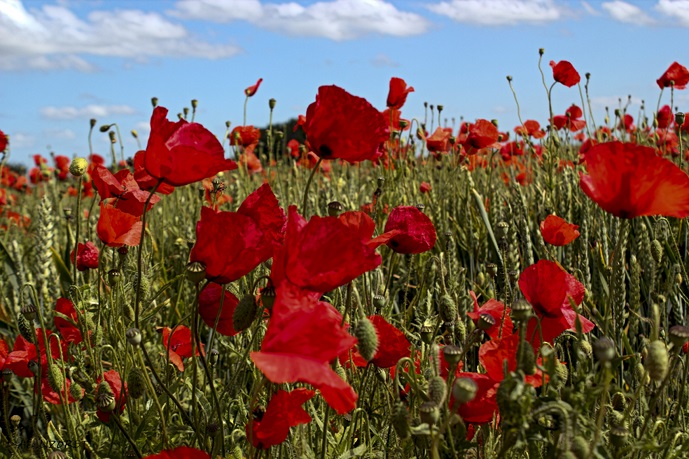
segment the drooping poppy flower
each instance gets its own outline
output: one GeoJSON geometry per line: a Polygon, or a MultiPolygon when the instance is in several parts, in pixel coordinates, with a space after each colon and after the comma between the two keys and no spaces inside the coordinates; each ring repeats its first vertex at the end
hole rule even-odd
{"type": "Polygon", "coordinates": [[[467,136],[462,143],[468,155],[474,154],[480,150],[486,148],[500,148],[499,139],[499,132],[496,126],[491,121],[483,119],[480,119],[471,125],[467,136]]]}
{"type": "Polygon", "coordinates": [[[263,78],[259,78],[255,84],[248,87],[244,90],[246,97],[250,97],[254,96],[259,88],[259,87],[263,80],[263,78]]]}
{"type": "Polygon", "coordinates": [[[284,241],[280,248],[276,250],[272,267],[271,278],[277,286],[286,281],[307,291],[321,294],[345,284],[380,265],[382,259],[368,243],[373,232],[369,223],[364,220],[358,220],[363,226],[359,230],[353,225],[346,223],[345,218],[313,216],[308,222],[297,212],[296,206],[290,206],[288,211],[289,215],[284,241]]]}
{"type": "MultiPolygon", "coordinates": [[[[372,364],[379,368],[390,368],[395,366],[400,359],[411,356],[410,343],[403,332],[388,322],[383,316],[377,315],[371,315],[368,318],[374,327],[378,338],[378,346],[374,355],[370,362],[372,364]]],[[[350,359],[353,364],[358,367],[365,367],[369,362],[362,357],[356,348],[338,358],[343,365],[349,365],[350,359]]]]}
{"type": "MultiPolygon", "coordinates": [[[[523,271],[518,281],[520,289],[525,298],[532,306],[540,321],[540,328],[544,341],[551,343],[557,337],[566,330],[576,331],[577,314],[572,308],[570,301],[579,306],[583,300],[585,288],[576,278],[562,269],[557,263],[546,260],[540,260],[535,264],[530,266],[523,271]]],[[[541,342],[536,319],[532,318],[529,322],[527,329],[527,338],[536,348],[541,342]]],[[[594,324],[583,316],[579,315],[582,331],[586,334],[594,328],[594,324]]]]}
{"type": "Polygon", "coordinates": [[[536,139],[544,138],[545,132],[540,128],[540,124],[535,120],[526,120],[523,125],[518,126],[514,128],[514,132],[524,137],[530,136],[536,139]]]}
{"type": "Polygon", "coordinates": [[[210,455],[204,451],[186,446],[181,446],[171,450],[164,450],[157,454],[149,455],[142,459],[211,459],[210,455]]]}
{"type": "Polygon", "coordinates": [[[435,246],[436,238],[436,233],[435,228],[430,218],[414,206],[398,206],[391,211],[385,226],[385,233],[395,230],[400,232],[386,243],[394,252],[405,254],[413,254],[425,252],[431,249],[435,246]]]}
{"type": "MultiPolygon", "coordinates": [[[[88,269],[98,269],[99,259],[98,261],[99,251],[96,245],[89,241],[85,243],[79,243],[76,250],[76,266],[79,271],[84,271],[88,269]]],[[[70,260],[74,261],[75,252],[73,249],[70,255],[70,260]]]]}
{"type": "Polygon", "coordinates": [[[8,137],[7,136],[4,132],[0,130],[0,153],[5,152],[9,143],[8,137]]]}
{"type": "Polygon", "coordinates": [[[419,189],[421,193],[428,193],[432,190],[432,186],[427,182],[422,182],[420,185],[419,189]]]}
{"type": "Polygon", "coordinates": [[[381,155],[380,147],[389,137],[388,123],[384,116],[365,99],[351,95],[342,88],[332,85],[320,87],[315,102],[309,105],[302,127],[313,152],[323,159],[335,159],[339,158],[351,163],[367,160],[372,160],[381,155]]]}
{"type": "Polygon", "coordinates": [[[256,365],[271,382],[278,384],[300,382],[308,383],[320,391],[324,399],[339,415],[353,410],[356,405],[357,395],[349,384],[338,376],[329,363],[349,349],[356,343],[356,339],[347,332],[342,325],[342,315],[331,305],[321,301],[288,284],[283,284],[278,289],[269,324],[259,352],[252,352],[251,357],[256,365]]]}
{"type": "Polygon", "coordinates": [[[671,107],[668,105],[664,105],[658,112],[656,116],[657,126],[658,129],[667,129],[671,124],[674,120],[674,116],[671,107]]]}
{"type": "Polygon", "coordinates": [[[390,81],[389,90],[386,107],[399,110],[401,109],[405,102],[409,93],[414,91],[414,87],[408,86],[404,79],[396,77],[392,77],[390,81]]]}
{"type": "Polygon", "coordinates": [[[69,319],[66,319],[55,315],[54,320],[55,326],[59,331],[64,341],[68,342],[72,342],[76,344],[81,343],[83,339],[80,331],[76,324],[78,321],[78,316],[72,301],[66,298],[59,298],[56,303],[55,310],[69,319]]]}
{"type": "Polygon", "coordinates": [[[665,72],[657,81],[658,86],[661,89],[669,87],[674,83],[674,89],[685,89],[687,84],[689,84],[689,70],[685,67],[674,61],[665,72]]]}
{"type": "Polygon", "coordinates": [[[280,444],[286,440],[291,427],[311,422],[311,417],[301,406],[315,395],[314,391],[302,388],[298,388],[290,392],[280,390],[272,397],[267,406],[265,412],[260,419],[252,419],[246,427],[246,434],[247,438],[255,448],[266,449],[280,444]]]}
{"type": "Polygon", "coordinates": [[[579,226],[570,223],[558,216],[551,214],[540,224],[540,231],[543,238],[546,243],[556,246],[563,246],[567,245],[579,237],[580,234],[578,230],[579,226]]]}
{"type": "Polygon", "coordinates": [[[190,261],[203,263],[206,268],[206,278],[219,284],[229,283],[244,276],[273,255],[274,245],[282,240],[282,235],[285,222],[285,215],[269,185],[264,184],[248,196],[237,212],[219,212],[204,206],[201,211],[201,218],[196,227],[197,240],[190,254],[190,261]]]}
{"type": "Polygon", "coordinates": [[[248,126],[236,126],[229,135],[230,145],[242,147],[245,153],[248,152],[253,152],[255,148],[258,144],[260,139],[261,133],[259,129],[250,125],[248,126]]]}
{"type": "Polygon", "coordinates": [[[115,370],[108,370],[103,373],[102,377],[98,375],[97,382],[99,384],[104,380],[108,385],[114,397],[115,403],[115,407],[110,413],[99,408],[96,413],[97,417],[104,423],[109,423],[111,412],[116,412],[120,414],[124,411],[128,396],[128,390],[127,383],[122,381],[120,374],[115,370]]]}
{"type": "Polygon", "coordinates": [[[474,423],[481,424],[491,422],[494,416],[498,412],[497,393],[499,382],[494,381],[488,374],[470,373],[459,373],[456,378],[470,378],[477,384],[477,391],[474,399],[464,404],[460,404],[452,397],[450,400],[450,407],[461,416],[465,423],[474,423]]]}
{"type": "Polygon", "coordinates": [[[477,296],[473,291],[468,291],[473,300],[474,306],[473,312],[468,312],[467,316],[477,323],[480,318],[481,314],[488,314],[495,320],[495,324],[485,331],[491,338],[496,339],[500,336],[502,330],[502,335],[507,335],[513,333],[513,323],[510,316],[510,308],[508,308],[501,302],[493,298],[490,299],[479,308],[477,296]]]}
{"type": "MultiPolygon", "coordinates": [[[[194,355],[192,349],[193,348],[192,341],[191,330],[187,327],[183,325],[177,325],[174,330],[169,327],[164,327],[158,331],[162,333],[163,345],[168,353],[170,362],[176,366],[179,371],[184,371],[184,366],[182,358],[189,358],[194,355]]],[[[200,352],[197,346],[195,355],[200,355],[203,351],[204,346],[200,343],[200,352]]]]}
{"type": "Polygon", "coordinates": [[[100,215],[97,226],[97,233],[100,240],[110,247],[120,247],[124,245],[133,246],[138,246],[140,242],[142,227],[142,223],[140,217],[135,216],[117,209],[111,204],[103,201],[100,206],[100,215]]]}
{"type": "Polygon", "coordinates": [[[236,169],[238,165],[234,161],[224,158],[224,149],[216,137],[199,123],[188,123],[184,118],[175,123],[166,120],[168,109],[159,106],[154,109],[151,119],[151,130],[144,157],[144,167],[151,176],[163,182],[173,186],[181,186],[196,182],[215,175],[219,172],[236,169]]]}
{"type": "Polygon", "coordinates": [[[588,174],[580,173],[580,186],[586,195],[599,205],[602,209],[618,217],[627,218],[649,215],[659,215],[683,218],[689,216],[689,176],[672,162],[657,155],[653,148],[630,143],[624,143],[615,141],[596,145],[589,149],[584,157],[588,174]]]}
{"type": "Polygon", "coordinates": [[[564,60],[557,63],[550,61],[550,65],[553,71],[553,77],[555,81],[560,83],[568,87],[572,87],[580,82],[580,76],[579,74],[570,62],[564,60]]]}
{"type": "Polygon", "coordinates": [[[239,301],[235,295],[226,290],[223,297],[222,309],[220,312],[220,300],[223,287],[215,283],[211,283],[205,287],[199,296],[199,313],[207,326],[213,328],[219,311],[220,315],[217,326],[216,331],[222,335],[229,336],[233,336],[238,333],[234,328],[233,323],[233,315],[239,301]]]}

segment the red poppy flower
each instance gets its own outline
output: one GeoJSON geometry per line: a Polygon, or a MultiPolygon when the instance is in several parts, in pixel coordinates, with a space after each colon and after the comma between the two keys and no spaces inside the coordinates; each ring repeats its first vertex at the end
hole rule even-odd
{"type": "Polygon", "coordinates": [[[7,135],[2,131],[0,129],[0,153],[5,152],[6,149],[9,142],[7,135]]]}
{"type": "MultiPolygon", "coordinates": [[[[148,191],[152,190],[158,182],[158,180],[150,175],[145,169],[144,164],[145,150],[139,150],[134,157],[134,177],[140,189],[148,191]]],[[[166,195],[170,194],[175,190],[174,186],[164,183],[160,183],[156,189],[156,193],[166,195]]]]}
{"type": "Polygon", "coordinates": [[[236,126],[229,135],[230,145],[243,147],[244,152],[253,152],[255,148],[258,144],[260,139],[261,133],[259,129],[251,125],[247,126],[236,126]]]}
{"type": "MultiPolygon", "coordinates": [[[[400,359],[411,356],[410,344],[403,332],[385,320],[385,318],[379,315],[372,315],[368,317],[374,327],[378,338],[378,347],[373,357],[370,362],[378,368],[390,368],[395,366],[400,359]]],[[[344,365],[348,365],[350,361],[357,367],[365,367],[369,362],[362,358],[357,349],[353,349],[350,356],[349,352],[339,357],[340,362],[344,365]]]]}
{"type": "Polygon", "coordinates": [[[0,339],[0,370],[4,369],[6,365],[5,364],[8,357],[9,351],[9,345],[5,341],[4,339],[0,339]]]}
{"type": "Polygon", "coordinates": [[[580,186],[584,192],[604,210],[622,218],[631,218],[647,215],[661,215],[682,218],[689,216],[689,176],[673,163],[657,155],[653,148],[630,143],[608,142],[591,147],[584,157],[588,175],[580,174],[580,186]]]}
{"type": "Polygon", "coordinates": [[[144,158],[144,167],[150,175],[172,186],[180,186],[196,182],[215,175],[219,172],[236,169],[237,165],[234,161],[224,158],[224,149],[216,137],[199,123],[188,123],[184,118],[175,123],[166,120],[168,109],[159,106],[154,109],[151,119],[151,130],[144,158]]]}
{"type": "Polygon", "coordinates": [[[240,154],[239,159],[239,163],[245,166],[249,173],[259,173],[263,171],[262,165],[259,159],[253,151],[246,151],[240,154]]]}
{"type": "Polygon", "coordinates": [[[58,155],[54,157],[55,168],[57,173],[57,178],[62,181],[66,180],[69,174],[69,168],[71,160],[68,156],[58,155]]]}
{"type": "Polygon", "coordinates": [[[408,86],[404,79],[392,77],[390,81],[388,97],[387,98],[387,107],[400,110],[406,101],[407,97],[410,92],[414,92],[414,87],[408,86]]]}
{"type": "MultiPolygon", "coordinates": [[[[523,271],[519,279],[519,287],[526,300],[532,305],[536,314],[540,319],[540,326],[544,341],[552,343],[554,339],[566,330],[576,330],[577,313],[573,310],[570,301],[577,305],[583,301],[585,288],[576,278],[562,269],[557,263],[546,260],[540,260],[535,264],[530,266],[523,271]]],[[[529,322],[527,330],[527,338],[536,348],[540,343],[540,335],[536,328],[536,322],[535,318],[529,322]]],[[[582,330],[585,334],[594,328],[594,324],[579,314],[582,330]]]]}
{"type": "Polygon", "coordinates": [[[74,305],[68,298],[59,298],[56,303],[55,310],[69,319],[66,319],[55,315],[54,320],[55,326],[59,331],[64,341],[77,344],[83,341],[82,335],[79,329],[76,325],[78,318],[74,305]]]}
{"type": "Polygon", "coordinates": [[[41,168],[40,167],[48,162],[46,158],[39,154],[34,154],[33,157],[34,163],[37,167],[41,168]]]}
{"type": "Polygon", "coordinates": [[[110,247],[120,247],[124,245],[133,246],[138,246],[140,242],[142,227],[142,223],[139,217],[131,215],[116,208],[113,205],[103,201],[100,206],[101,210],[97,226],[97,233],[100,240],[110,247]]]}
{"type": "Polygon", "coordinates": [[[427,182],[422,182],[419,189],[421,193],[428,193],[432,190],[432,186],[427,182]]]}
{"type": "Polygon", "coordinates": [[[582,109],[573,104],[565,111],[565,115],[558,115],[553,117],[553,125],[559,130],[567,127],[572,133],[583,129],[586,125],[585,119],[580,119],[583,115],[582,109]]]}
{"type": "Polygon", "coordinates": [[[452,135],[452,131],[451,128],[444,128],[438,127],[430,137],[426,137],[426,146],[430,153],[445,153],[449,152],[450,148],[450,139],[452,135]]]}
{"type": "Polygon", "coordinates": [[[265,412],[260,419],[253,419],[246,427],[246,436],[255,448],[266,449],[280,444],[286,440],[291,427],[311,422],[312,418],[301,406],[315,395],[314,391],[301,388],[289,392],[280,390],[272,397],[267,406],[265,412]]]}
{"type": "Polygon", "coordinates": [[[540,231],[543,238],[546,243],[556,246],[563,246],[567,245],[579,237],[580,234],[578,230],[579,226],[569,223],[565,220],[551,213],[540,225],[540,231]]]}
{"type": "Polygon", "coordinates": [[[503,303],[495,299],[490,299],[480,307],[479,307],[476,295],[473,291],[468,292],[473,299],[474,305],[474,311],[466,314],[477,324],[481,314],[488,314],[495,319],[495,324],[485,331],[492,339],[497,339],[502,331],[502,335],[507,335],[512,333],[513,329],[513,324],[510,315],[510,308],[506,308],[503,303]]]}
{"type": "Polygon", "coordinates": [[[181,446],[171,450],[164,450],[157,454],[147,456],[143,459],[211,459],[210,455],[204,451],[186,446],[181,446]]]}
{"type": "Polygon", "coordinates": [[[523,125],[518,126],[514,128],[514,132],[525,137],[530,136],[536,139],[544,138],[545,132],[540,129],[540,124],[535,120],[526,120],[523,125]]]}
{"type": "MultiPolygon", "coordinates": [[[[102,378],[100,375],[97,379],[98,384],[104,380],[110,387],[116,403],[114,410],[111,412],[116,412],[120,414],[124,411],[128,395],[127,383],[122,381],[119,373],[114,370],[109,370],[104,372],[102,378]]],[[[105,423],[109,422],[111,413],[98,409],[96,414],[101,421],[105,423]]]]}
{"type": "MultiPolygon", "coordinates": [[[[34,375],[29,368],[29,361],[38,361],[38,355],[36,349],[36,345],[28,341],[23,336],[18,335],[14,343],[13,349],[7,356],[5,362],[5,366],[13,371],[14,374],[20,377],[33,377],[34,375]]],[[[42,331],[41,329],[36,329],[36,337],[40,353],[41,374],[47,375],[47,360],[45,344],[42,331]]],[[[55,339],[51,340],[52,330],[46,330],[46,334],[50,344],[51,356],[55,359],[60,360],[60,346],[55,339]]],[[[62,355],[67,357],[67,343],[61,340],[62,346],[62,355]]]]}
{"type": "Polygon", "coordinates": [[[389,129],[396,131],[405,131],[410,129],[410,121],[401,119],[401,111],[397,109],[392,108],[388,108],[382,112],[383,115],[389,124],[389,129]],[[403,128],[400,121],[404,121],[406,123],[403,128]]]}
{"type": "Polygon", "coordinates": [[[474,423],[481,424],[491,422],[494,416],[498,412],[497,395],[497,390],[500,383],[493,380],[488,374],[468,373],[459,373],[456,378],[470,378],[477,384],[477,393],[473,400],[460,405],[452,397],[449,404],[461,416],[465,423],[474,423]]]}
{"type": "Polygon", "coordinates": [[[579,74],[570,62],[562,60],[556,64],[554,61],[550,61],[550,66],[552,67],[554,80],[568,87],[572,87],[580,82],[580,76],[579,74]]]}
{"type": "Polygon", "coordinates": [[[320,86],[315,102],[309,105],[302,127],[313,152],[323,159],[334,159],[339,158],[351,163],[367,160],[372,160],[381,155],[380,147],[389,137],[388,123],[384,116],[365,99],[351,95],[343,89],[336,86],[320,86]]]}
{"type": "Polygon", "coordinates": [[[466,138],[462,143],[468,154],[474,154],[480,150],[486,148],[500,148],[499,139],[499,132],[496,126],[490,121],[483,119],[479,119],[470,126],[468,134],[466,138]]]}
{"type": "Polygon", "coordinates": [[[372,234],[370,224],[361,219],[359,229],[346,218],[313,216],[308,222],[297,212],[296,206],[290,206],[287,226],[284,242],[280,248],[276,249],[271,275],[271,279],[277,286],[286,281],[302,289],[321,294],[334,289],[349,282],[364,273],[376,268],[382,262],[381,258],[368,243],[372,234]]]}
{"type": "Polygon", "coordinates": [[[668,105],[664,105],[658,112],[656,116],[657,126],[658,129],[667,129],[671,125],[674,120],[674,116],[671,107],[668,105]]]}
{"type": "MultiPolygon", "coordinates": [[[[223,287],[215,283],[211,283],[205,287],[199,296],[199,313],[206,325],[212,328],[215,324],[216,318],[220,309],[220,300],[223,287]]],[[[238,333],[233,326],[233,315],[239,301],[235,295],[228,291],[225,291],[223,299],[222,309],[216,330],[220,335],[233,336],[238,333]]]]}
{"type": "MultiPolygon", "coordinates": [[[[182,358],[188,358],[194,355],[192,351],[192,341],[191,330],[187,327],[183,325],[179,325],[173,329],[169,327],[164,327],[158,331],[162,332],[163,344],[168,353],[170,362],[176,366],[179,371],[184,371],[184,366],[182,358]]],[[[198,346],[196,350],[196,355],[200,355],[198,346]]],[[[200,351],[203,352],[203,344],[200,344],[200,351]]]]}
{"type": "Polygon", "coordinates": [[[395,230],[400,232],[386,243],[392,250],[398,253],[409,254],[413,254],[425,252],[433,248],[436,241],[436,232],[434,226],[429,217],[414,206],[398,206],[392,210],[386,223],[385,230],[386,233],[395,230]]]}
{"type": "MultiPolygon", "coordinates": [[[[62,391],[62,398],[61,400],[60,394],[53,389],[46,374],[41,379],[41,394],[44,401],[55,405],[62,404],[62,400],[66,399],[68,405],[69,404],[74,403],[76,400],[71,393],[70,389],[71,385],[71,382],[69,378],[63,380],[64,387],[62,391]]],[[[82,395],[85,393],[83,387],[81,390],[82,395]]],[[[35,387],[36,394],[39,387],[35,387]]]]}
{"type": "Polygon", "coordinates": [[[687,84],[689,84],[689,70],[685,67],[674,61],[665,72],[657,81],[657,83],[660,89],[670,87],[674,81],[674,89],[685,89],[687,84]]]}
{"type": "MultiPolygon", "coordinates": [[[[99,251],[95,244],[89,241],[88,240],[85,244],[79,243],[76,250],[76,263],[78,271],[84,271],[88,269],[97,269],[99,262],[98,258],[99,256],[99,251]]],[[[70,255],[70,261],[74,260],[75,251],[73,249],[70,255]]]]}
{"type": "Polygon", "coordinates": [[[287,143],[286,148],[287,146],[287,151],[290,155],[292,158],[296,159],[300,158],[301,154],[300,147],[301,146],[298,140],[294,139],[292,139],[287,143]]]}
{"type": "Polygon", "coordinates": [[[259,78],[256,83],[256,84],[253,85],[248,87],[244,90],[246,97],[250,97],[254,96],[263,80],[262,78],[259,78]]]}
{"type": "MultiPolygon", "coordinates": [[[[501,382],[504,378],[504,363],[507,362],[507,368],[510,373],[517,369],[517,354],[520,341],[520,336],[516,333],[510,333],[498,338],[492,339],[482,344],[479,349],[479,361],[485,369],[488,376],[496,382],[501,382]]],[[[536,370],[535,374],[526,376],[525,381],[535,387],[540,387],[543,382],[543,375],[541,370],[536,370]]]]}
{"type": "Polygon", "coordinates": [[[270,381],[277,384],[300,382],[308,383],[320,391],[326,402],[341,415],[352,410],[356,407],[357,395],[349,384],[338,376],[330,366],[330,362],[349,349],[356,343],[356,338],[348,334],[342,325],[342,316],[333,306],[304,293],[284,283],[278,290],[270,321],[260,351],[251,353],[252,360],[270,381]]]}
{"type": "Polygon", "coordinates": [[[285,219],[285,215],[269,185],[264,184],[248,196],[236,212],[218,212],[208,207],[202,207],[201,218],[196,227],[197,239],[190,256],[191,262],[202,262],[206,267],[206,278],[220,284],[229,283],[244,276],[273,255],[274,244],[281,242],[285,219]]]}

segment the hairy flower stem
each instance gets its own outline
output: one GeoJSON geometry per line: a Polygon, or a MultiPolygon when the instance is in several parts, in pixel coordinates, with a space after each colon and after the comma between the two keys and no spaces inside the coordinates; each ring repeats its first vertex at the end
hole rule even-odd
{"type": "Polygon", "coordinates": [[[310,186],[314,176],[319,169],[320,165],[324,158],[320,157],[311,172],[307,181],[305,188],[302,207],[302,217],[307,218],[306,214],[308,201],[308,195],[310,186]]]}
{"type": "Polygon", "coordinates": [[[115,423],[121,432],[125,437],[131,446],[138,458],[142,458],[143,456],[136,444],[126,430],[122,424],[120,420],[118,415],[114,413],[111,413],[110,419],[114,419],[115,423]]]}
{"type": "Polygon", "coordinates": [[[77,177],[78,181],[77,196],[77,202],[75,216],[76,230],[75,234],[74,249],[74,255],[72,260],[73,264],[73,281],[74,285],[78,285],[77,278],[77,264],[78,248],[80,233],[81,220],[80,216],[81,212],[82,177],[77,177]]]}

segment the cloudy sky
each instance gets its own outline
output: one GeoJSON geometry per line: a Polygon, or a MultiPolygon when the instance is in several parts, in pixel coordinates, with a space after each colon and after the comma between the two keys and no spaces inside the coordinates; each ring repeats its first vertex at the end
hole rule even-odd
{"type": "MultiPolygon", "coordinates": [[[[408,97],[403,116],[424,118],[423,103],[442,104],[449,124],[455,119],[497,118],[502,129],[511,129],[518,123],[517,107],[505,77],[511,74],[523,117],[546,122],[548,103],[538,67],[538,48],[545,48],[543,66],[548,84],[553,80],[548,61],[570,60],[582,75],[590,71],[592,104],[600,122],[606,105],[613,109],[632,96],[630,112],[636,116],[642,99],[650,110],[655,109],[660,93],[655,81],[674,60],[689,67],[686,40],[689,27],[689,0],[589,1],[569,0],[174,0],[0,0],[0,129],[11,137],[11,161],[28,163],[31,154],[87,155],[89,119],[96,118],[99,124],[117,123],[125,139],[125,155],[132,156],[138,147],[128,132],[136,128],[145,146],[153,96],[175,116],[195,98],[200,102],[196,119],[221,137],[227,120],[235,126],[243,123],[244,88],[263,78],[263,85],[249,103],[247,124],[267,125],[269,98],[278,100],[273,119],[279,122],[303,113],[321,85],[335,84],[369,100],[376,107],[384,109],[390,77],[402,77],[417,90],[408,97]]],[[[579,90],[558,85],[553,91],[554,112],[561,113],[572,103],[580,104],[579,90]]],[[[106,134],[94,133],[94,151],[107,154],[109,146],[106,134]]],[[[689,97],[679,90],[673,102],[682,110],[689,110],[689,97]]],[[[664,93],[663,103],[670,103],[670,93],[664,93]]]]}

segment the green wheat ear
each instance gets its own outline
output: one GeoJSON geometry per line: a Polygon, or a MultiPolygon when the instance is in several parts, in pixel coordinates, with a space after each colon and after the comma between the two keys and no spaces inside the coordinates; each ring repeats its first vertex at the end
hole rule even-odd
{"type": "Polygon", "coordinates": [[[56,238],[56,231],[53,207],[47,194],[41,200],[38,206],[38,212],[35,236],[34,256],[35,268],[39,292],[45,301],[48,302],[52,299],[56,298],[59,294],[57,290],[58,283],[51,281],[58,278],[56,270],[52,262],[51,252],[56,238]]]}

